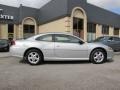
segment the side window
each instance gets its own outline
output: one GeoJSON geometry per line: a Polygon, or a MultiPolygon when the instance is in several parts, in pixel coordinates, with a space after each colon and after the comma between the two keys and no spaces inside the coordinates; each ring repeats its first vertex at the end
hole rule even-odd
{"type": "Polygon", "coordinates": [[[52,36],[52,35],[45,35],[41,36],[35,39],[38,41],[43,41],[52,42],[53,41],[52,36]]]}
{"type": "Polygon", "coordinates": [[[120,41],[120,38],[116,37],[114,37],[114,41],[120,41]]]}
{"type": "Polygon", "coordinates": [[[79,43],[81,41],[79,39],[69,35],[57,34],[55,36],[55,42],[70,43],[79,43]]]}
{"type": "Polygon", "coordinates": [[[70,42],[69,36],[68,38],[66,35],[64,35],[56,34],[55,37],[55,42],[65,42],[63,43],[67,42],[65,43],[70,42]]]}

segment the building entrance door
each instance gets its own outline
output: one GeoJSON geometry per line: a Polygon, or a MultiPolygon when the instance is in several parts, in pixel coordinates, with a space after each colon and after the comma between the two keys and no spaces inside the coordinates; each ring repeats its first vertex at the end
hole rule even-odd
{"type": "Polygon", "coordinates": [[[13,39],[14,37],[14,25],[12,24],[8,24],[8,39],[13,39]]]}
{"type": "Polygon", "coordinates": [[[23,27],[23,37],[26,38],[30,37],[34,35],[35,35],[35,25],[29,25],[25,24],[23,27]]]}
{"type": "Polygon", "coordinates": [[[84,25],[83,27],[84,23],[83,25],[84,21],[83,19],[74,17],[73,20],[73,35],[77,36],[83,39],[84,39],[84,31],[83,29],[84,25]]]}

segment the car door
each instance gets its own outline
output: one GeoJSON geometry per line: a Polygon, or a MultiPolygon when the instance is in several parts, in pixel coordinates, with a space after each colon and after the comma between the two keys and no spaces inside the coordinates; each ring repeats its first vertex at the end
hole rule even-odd
{"type": "Polygon", "coordinates": [[[116,51],[120,51],[120,38],[118,37],[114,37],[113,40],[114,44],[113,47],[114,47],[116,51]]]}
{"type": "Polygon", "coordinates": [[[50,59],[54,57],[54,46],[53,35],[51,34],[46,34],[48,35],[43,35],[38,37],[38,38],[35,39],[39,42],[40,46],[39,48],[41,49],[41,47],[44,55],[45,60],[46,59],[50,59]],[[41,45],[42,42],[42,47],[41,45]]]}
{"type": "Polygon", "coordinates": [[[68,60],[73,59],[81,59],[79,58],[83,59],[88,58],[88,48],[86,44],[84,44],[84,42],[77,38],[73,36],[69,35],[59,34],[55,34],[55,56],[60,59],[70,59],[68,60]]]}
{"type": "Polygon", "coordinates": [[[108,37],[107,39],[106,37],[105,44],[106,45],[107,45],[112,48],[114,49],[114,44],[113,37],[108,37]]]}

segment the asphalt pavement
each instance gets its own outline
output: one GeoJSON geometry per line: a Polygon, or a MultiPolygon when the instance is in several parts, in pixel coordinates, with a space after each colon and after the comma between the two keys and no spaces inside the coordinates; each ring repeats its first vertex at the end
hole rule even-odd
{"type": "Polygon", "coordinates": [[[10,57],[11,56],[10,52],[0,52],[0,58],[5,57],[10,57]]]}
{"type": "Polygon", "coordinates": [[[46,62],[42,65],[34,66],[29,65],[19,58],[12,57],[8,57],[0,58],[0,90],[120,90],[120,55],[116,55],[113,60],[107,62],[99,65],[93,64],[87,61],[83,61],[71,62],[70,61],[66,62],[46,62]]]}

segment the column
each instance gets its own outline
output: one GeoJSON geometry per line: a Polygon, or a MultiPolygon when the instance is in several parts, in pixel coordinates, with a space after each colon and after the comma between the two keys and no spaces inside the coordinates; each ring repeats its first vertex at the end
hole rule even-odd
{"type": "Polygon", "coordinates": [[[0,25],[0,39],[1,37],[1,23],[0,25]]]}
{"type": "Polygon", "coordinates": [[[14,37],[12,38],[16,39],[17,37],[17,27],[18,26],[14,25],[14,37]]]}
{"type": "Polygon", "coordinates": [[[70,33],[71,33],[70,27],[71,29],[70,25],[71,21],[70,22],[70,17],[66,17],[65,20],[65,32],[70,33]]]}
{"type": "Polygon", "coordinates": [[[101,36],[102,36],[102,25],[96,24],[96,38],[97,38],[101,36]]]}
{"type": "Polygon", "coordinates": [[[120,28],[119,30],[119,38],[120,36],[120,28]]]}
{"type": "Polygon", "coordinates": [[[4,39],[8,39],[8,24],[1,24],[1,38],[4,39]]]}
{"type": "Polygon", "coordinates": [[[110,26],[109,29],[109,36],[114,36],[114,28],[110,26]]]}
{"type": "Polygon", "coordinates": [[[19,39],[23,38],[23,31],[22,27],[23,29],[22,25],[18,25],[17,28],[17,33],[16,31],[17,37],[17,39],[19,39]]]}
{"type": "Polygon", "coordinates": [[[84,32],[84,40],[87,41],[87,19],[88,18],[84,19],[84,30],[83,28],[84,32]]]}

